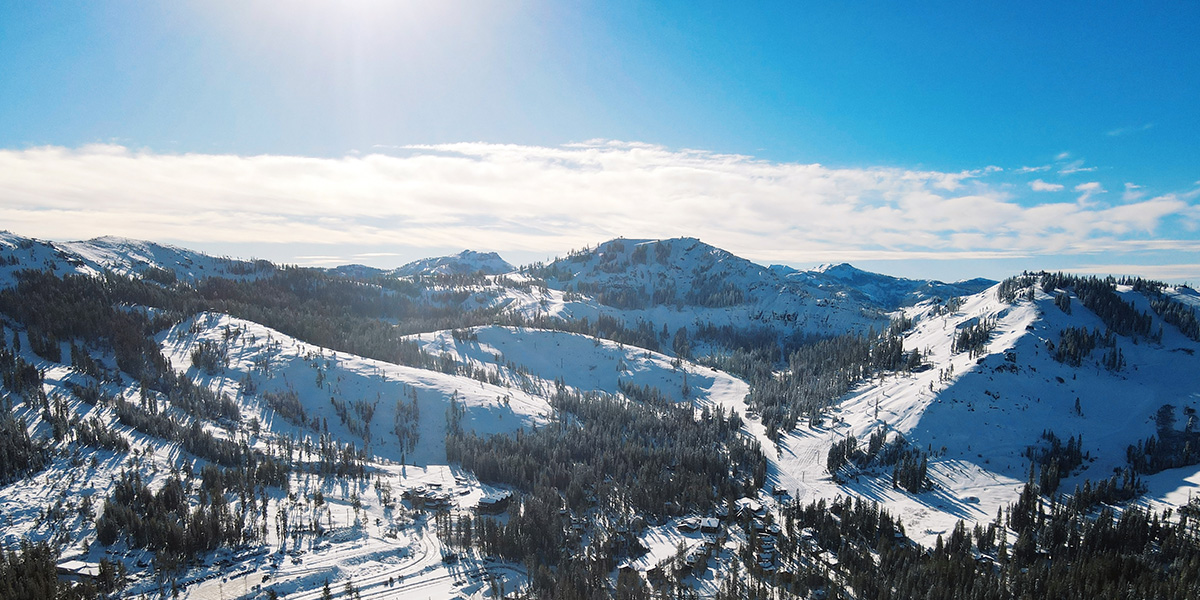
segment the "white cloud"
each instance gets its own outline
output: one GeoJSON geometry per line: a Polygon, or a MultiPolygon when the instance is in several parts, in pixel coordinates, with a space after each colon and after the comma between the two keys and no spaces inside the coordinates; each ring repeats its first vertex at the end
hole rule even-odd
{"type": "Polygon", "coordinates": [[[1061,191],[1065,188],[1062,184],[1048,183],[1040,179],[1036,179],[1028,184],[1033,191],[1039,191],[1041,192],[1048,191],[1052,192],[1061,191]]]}
{"type": "Polygon", "coordinates": [[[345,258],[339,255],[302,255],[295,258],[303,261],[307,264],[335,265],[344,264],[345,258]]]}
{"type": "MultiPolygon", "coordinates": [[[[602,140],[555,147],[470,143],[403,147],[399,157],[379,154],[333,158],[155,153],[111,145],[0,150],[0,223],[18,234],[57,239],[76,239],[108,234],[187,244],[259,242],[326,246],[305,260],[316,263],[417,248],[477,248],[552,255],[621,235],[632,238],[695,236],[763,263],[916,258],[990,258],[1092,252],[1124,247],[1156,230],[1165,220],[1190,214],[1188,203],[1174,196],[1138,201],[1114,208],[1091,206],[1082,201],[1104,190],[1097,181],[1078,185],[1080,203],[1032,203],[1012,196],[1011,188],[990,184],[979,177],[989,169],[951,173],[890,168],[831,168],[816,164],[775,163],[742,156],[602,140]]],[[[1046,189],[1063,189],[1061,185],[1042,182],[1046,189]]]]}
{"type": "Polygon", "coordinates": [[[1147,123],[1140,125],[1116,128],[1106,132],[1106,135],[1112,137],[1117,137],[1145,131],[1152,129],[1155,125],[1152,123],[1147,123]]]}
{"type": "Polygon", "coordinates": [[[369,258],[392,257],[402,256],[402,253],[392,252],[365,252],[363,253],[356,253],[352,256],[355,258],[369,258]]]}
{"type": "Polygon", "coordinates": [[[1083,159],[1078,159],[1061,166],[1058,172],[1061,175],[1067,175],[1084,172],[1092,172],[1097,170],[1097,167],[1085,167],[1083,159]]]}
{"type": "Polygon", "coordinates": [[[1049,171],[1053,167],[1050,165],[1043,165],[1041,166],[1036,166],[1032,167],[1028,166],[1024,166],[1017,169],[1016,168],[1014,172],[1018,174],[1025,174],[1039,172],[1049,171]]]}
{"type": "Polygon", "coordinates": [[[1142,191],[1139,191],[1142,186],[1137,185],[1127,181],[1124,185],[1125,190],[1122,195],[1122,200],[1128,202],[1139,200],[1141,198],[1146,194],[1142,191]]]}
{"type": "Polygon", "coordinates": [[[1082,194],[1076,201],[1082,204],[1087,201],[1093,195],[1107,192],[1105,191],[1100,183],[1092,181],[1079,184],[1074,187],[1074,191],[1081,192],[1082,194]]]}

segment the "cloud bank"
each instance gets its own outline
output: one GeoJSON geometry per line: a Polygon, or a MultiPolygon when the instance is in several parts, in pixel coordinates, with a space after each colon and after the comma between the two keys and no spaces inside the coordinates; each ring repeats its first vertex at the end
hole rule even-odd
{"type": "MultiPolygon", "coordinates": [[[[622,142],[594,141],[557,147],[470,143],[402,147],[384,153],[338,158],[156,153],[111,145],[0,150],[0,227],[25,235],[55,239],[79,239],[108,234],[187,244],[244,242],[317,245],[311,254],[337,255],[336,246],[372,247],[384,253],[401,248],[463,248],[555,254],[614,237],[652,238],[692,235],[757,261],[795,263],[850,260],[1015,258],[1042,255],[1134,251],[1147,245],[1195,247],[1194,239],[1162,239],[1160,231],[1168,221],[1194,223],[1198,215],[1185,196],[1167,195],[1110,205],[1094,202],[1036,202],[1013,195],[1024,187],[995,182],[996,168],[954,173],[887,168],[832,168],[816,164],[775,163],[749,157],[622,142]]],[[[1075,188],[1085,200],[1103,189],[1090,183],[1075,188]]],[[[1063,189],[1037,180],[1032,189],[1063,189]]]]}

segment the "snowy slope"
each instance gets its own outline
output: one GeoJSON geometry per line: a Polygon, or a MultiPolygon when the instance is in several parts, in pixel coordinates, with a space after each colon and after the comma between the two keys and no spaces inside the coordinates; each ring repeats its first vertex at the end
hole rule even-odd
{"type": "MultiPolygon", "coordinates": [[[[461,593],[487,598],[480,576],[496,577],[512,593],[526,584],[523,569],[503,562],[485,563],[478,558],[451,565],[442,562],[444,550],[431,521],[397,500],[405,490],[438,485],[455,509],[468,510],[485,495],[500,491],[447,464],[442,443],[449,397],[454,396],[464,406],[463,427],[482,433],[502,433],[540,422],[547,405],[540,398],[467,379],[338,354],[293,339],[259,325],[216,314],[202,314],[167,331],[158,339],[173,364],[200,382],[237,399],[242,407],[243,425],[235,435],[214,422],[202,425],[218,437],[234,436],[259,449],[279,445],[280,435],[313,436],[317,433],[284,421],[261,401],[264,392],[292,389],[314,417],[326,420],[333,440],[363,445],[362,436],[347,430],[331,409],[330,394],[342,398],[409,398],[415,391],[420,407],[421,441],[401,465],[399,448],[384,430],[391,417],[387,401],[381,401],[371,423],[379,428],[370,449],[377,455],[368,468],[372,475],[364,479],[323,476],[299,468],[291,474],[287,489],[265,488],[261,512],[293,523],[290,535],[266,526],[262,545],[219,549],[173,574],[184,598],[258,597],[265,587],[291,598],[318,598],[325,580],[338,587],[352,581],[363,598],[448,597],[461,593]],[[201,342],[219,343],[226,351],[229,366],[213,376],[189,367],[191,349],[201,342]],[[313,533],[305,524],[321,522],[325,533],[313,533]],[[253,380],[256,393],[243,393],[242,384],[253,380]],[[246,425],[254,418],[263,426],[256,432],[246,425]],[[312,502],[317,493],[323,494],[323,504],[312,502]]],[[[48,540],[63,553],[60,561],[113,559],[125,564],[131,578],[121,597],[155,596],[161,582],[153,573],[154,553],[118,542],[111,547],[95,543],[95,520],[122,473],[135,472],[154,491],[175,474],[198,472],[205,462],[183,451],[178,444],[138,432],[117,422],[110,406],[82,402],[67,388],[69,383],[88,385],[89,381],[72,368],[35,357],[26,344],[20,355],[45,373],[45,392],[52,398],[62,398],[73,417],[99,417],[133,445],[129,454],[63,444],[46,469],[0,486],[0,518],[5,523],[0,544],[10,549],[22,539],[48,540]]],[[[48,438],[50,425],[41,418],[41,408],[15,398],[14,412],[37,434],[48,438]]],[[[136,401],[142,391],[136,382],[102,384],[102,391],[136,401]]],[[[158,406],[186,421],[191,419],[161,398],[158,406]]]]}
{"type": "Polygon", "coordinates": [[[731,404],[742,401],[749,389],[746,383],[726,373],[684,361],[677,361],[663,354],[582,335],[538,329],[490,326],[471,329],[474,339],[457,340],[451,332],[445,331],[412,336],[426,351],[436,355],[448,354],[457,360],[496,369],[513,389],[526,390],[543,395],[553,394],[555,380],[578,390],[619,394],[619,382],[655,387],[674,401],[693,401],[700,405],[712,402],[731,404]],[[683,397],[685,382],[689,394],[683,397]]]}
{"type": "Polygon", "coordinates": [[[411,464],[445,463],[444,437],[449,399],[453,396],[465,410],[462,427],[482,434],[507,433],[542,421],[549,407],[543,398],[470,379],[338,353],[302,342],[256,323],[216,314],[203,314],[178,325],[159,336],[164,354],[178,369],[191,364],[191,354],[203,341],[218,344],[225,350],[229,366],[217,374],[208,374],[192,366],[187,372],[191,377],[219,392],[228,393],[239,401],[246,417],[257,417],[271,432],[316,438],[316,432],[278,417],[261,399],[264,392],[295,391],[309,417],[323,420],[336,439],[352,441],[361,448],[366,441],[361,433],[352,432],[336,413],[330,397],[349,403],[361,401],[375,405],[373,418],[367,424],[371,433],[370,449],[378,458],[399,461],[403,453],[411,464]],[[393,433],[397,401],[408,403],[415,392],[418,401],[420,436],[415,451],[405,453],[393,433]],[[243,393],[245,380],[253,381],[254,394],[243,393]]]}
{"type": "MultiPolygon", "coordinates": [[[[1193,374],[1200,368],[1199,345],[1178,334],[1168,324],[1162,345],[1117,336],[1117,343],[1129,363],[1123,371],[1111,372],[1100,365],[1101,351],[1097,349],[1078,369],[1055,361],[1047,348],[1047,341],[1058,342],[1059,331],[1067,326],[1105,329],[1098,318],[1076,302],[1069,316],[1056,307],[1051,296],[1037,291],[1033,302],[1018,300],[1013,306],[998,301],[994,288],[967,298],[957,313],[933,317],[919,307],[911,312],[920,320],[905,340],[905,347],[926,349],[935,368],[919,373],[895,375],[863,385],[840,403],[835,422],[816,428],[801,427],[784,437],[770,477],[801,500],[850,493],[889,504],[904,516],[910,535],[920,542],[931,542],[936,534],[948,531],[957,519],[985,522],[993,519],[998,509],[1014,501],[1028,475],[1029,462],[1021,453],[1048,429],[1064,440],[1082,434],[1083,448],[1094,460],[1073,477],[1065,477],[1059,491],[1066,494],[1085,479],[1097,481],[1126,466],[1125,448],[1154,433],[1153,415],[1164,403],[1195,407],[1200,401],[1193,374]],[[876,478],[865,475],[843,487],[832,482],[824,467],[829,446],[850,434],[863,442],[879,427],[902,435],[917,447],[935,452],[929,469],[937,489],[917,495],[891,489],[888,473],[876,478]],[[997,327],[982,359],[951,351],[952,339],[961,327],[988,317],[996,319],[997,327]],[[1081,414],[1075,413],[1075,398],[1080,398],[1081,414]]],[[[1200,470],[1192,467],[1162,478],[1150,491],[1163,497],[1172,493],[1200,470]]],[[[1126,290],[1121,295],[1132,303],[1144,302],[1140,295],[1126,290]]]]}
{"type": "Polygon", "coordinates": [[[85,272],[87,265],[78,257],[59,249],[49,242],[23,237],[4,231],[0,231],[0,286],[7,287],[15,284],[15,274],[23,269],[49,270],[59,276],[68,274],[85,272]]]}

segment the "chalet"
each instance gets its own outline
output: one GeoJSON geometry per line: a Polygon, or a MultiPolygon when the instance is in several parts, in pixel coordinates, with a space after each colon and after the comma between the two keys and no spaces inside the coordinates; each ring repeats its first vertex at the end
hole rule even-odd
{"type": "Polygon", "coordinates": [[[677,529],[682,532],[694,532],[698,530],[700,526],[700,520],[694,517],[690,517],[680,520],[677,525],[677,529]]]}
{"type": "Polygon", "coordinates": [[[761,502],[751,498],[743,498],[736,501],[738,518],[745,518],[752,515],[760,517],[765,516],[766,511],[761,502]]]}
{"type": "Polygon", "coordinates": [[[709,534],[713,534],[717,533],[720,527],[720,520],[714,517],[706,517],[708,518],[701,519],[699,523],[699,529],[702,533],[709,534]]]}
{"type": "Polygon", "coordinates": [[[95,563],[86,562],[79,560],[70,560],[57,565],[57,573],[59,578],[72,581],[95,581],[99,578],[100,572],[99,564],[95,563]]]}
{"type": "Polygon", "coordinates": [[[507,491],[497,493],[489,494],[479,500],[476,510],[482,514],[497,514],[506,510],[512,497],[512,493],[507,491]]]}

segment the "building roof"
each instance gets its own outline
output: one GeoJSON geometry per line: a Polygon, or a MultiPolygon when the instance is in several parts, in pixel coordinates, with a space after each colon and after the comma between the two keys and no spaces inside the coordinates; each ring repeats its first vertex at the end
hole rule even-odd
{"type": "Polygon", "coordinates": [[[79,560],[70,560],[56,565],[60,573],[83,577],[94,578],[99,578],[99,565],[96,563],[90,563],[79,560]]]}

